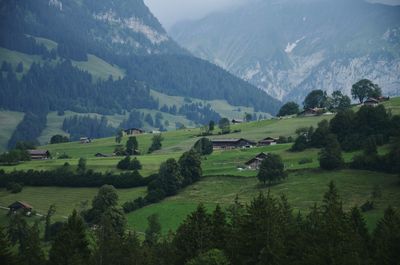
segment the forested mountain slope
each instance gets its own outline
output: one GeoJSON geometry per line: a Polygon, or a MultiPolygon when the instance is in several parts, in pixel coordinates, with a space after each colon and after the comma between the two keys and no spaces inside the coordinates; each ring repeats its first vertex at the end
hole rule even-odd
{"type": "MultiPolygon", "coordinates": [[[[156,110],[170,114],[183,116],[197,124],[220,118],[207,102],[200,106],[188,103],[182,109],[161,110],[163,106],[149,91],[158,91],[167,95],[185,97],[203,100],[225,100],[232,106],[252,108],[252,112],[258,112],[275,114],[281,103],[257,88],[210,63],[194,57],[170,38],[142,0],[129,1],[125,0],[104,1],[82,0],[65,1],[55,0],[19,1],[1,1],[0,3],[0,109],[33,113],[25,117],[41,116],[40,120],[46,123],[45,115],[52,111],[64,112],[68,110],[80,113],[97,113],[103,115],[124,114],[136,109],[156,110]],[[188,113],[189,109],[197,114],[188,113]]],[[[15,140],[35,140],[39,135],[21,135],[15,140]]],[[[36,132],[40,133],[47,124],[42,124],[36,132]]],[[[35,124],[25,119],[21,123],[35,124]]],[[[144,122],[145,114],[138,117],[144,122]]]]}

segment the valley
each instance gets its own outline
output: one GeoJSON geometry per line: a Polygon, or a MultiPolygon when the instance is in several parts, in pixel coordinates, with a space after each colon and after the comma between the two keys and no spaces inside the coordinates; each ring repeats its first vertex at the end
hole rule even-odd
{"type": "MultiPolygon", "coordinates": [[[[312,206],[320,201],[328,183],[333,180],[340,190],[345,210],[370,200],[374,185],[380,185],[383,194],[374,210],[364,213],[368,226],[372,230],[388,204],[400,208],[398,176],[376,172],[345,169],[330,172],[319,169],[318,157],[319,149],[310,149],[300,152],[288,152],[292,144],[280,144],[271,146],[229,150],[217,150],[202,159],[203,179],[197,183],[182,190],[178,195],[167,198],[161,202],[150,205],[126,215],[129,229],[134,229],[143,233],[147,224],[147,216],[158,212],[163,228],[163,233],[176,229],[186,215],[195,209],[199,203],[203,203],[208,209],[212,209],[217,203],[226,208],[233,203],[237,195],[241,203],[247,203],[260,192],[267,193],[269,189],[262,186],[256,178],[257,171],[249,170],[238,170],[244,167],[244,163],[260,152],[279,154],[282,158],[286,169],[289,173],[287,180],[271,187],[272,194],[278,196],[284,194],[296,211],[307,213],[312,206]],[[298,162],[306,158],[311,161],[304,164],[298,162]]],[[[16,166],[2,166],[0,169],[7,171],[22,170],[53,170],[68,162],[73,167],[77,166],[79,158],[84,157],[87,162],[87,168],[101,172],[122,172],[115,166],[122,157],[97,158],[93,155],[97,153],[111,154],[117,145],[114,138],[95,139],[90,145],[75,142],[42,146],[37,148],[49,150],[54,158],[49,160],[24,162],[16,166]],[[65,153],[72,158],[66,159],[57,159],[58,156],[65,153]]],[[[14,195],[3,189],[0,193],[0,205],[6,205],[16,200],[27,201],[36,207],[38,212],[44,213],[52,203],[59,207],[58,218],[65,216],[84,201],[90,202],[97,188],[72,188],[26,187],[22,192],[14,195]]],[[[151,143],[152,134],[137,135],[139,149],[142,153],[138,158],[143,167],[139,174],[146,176],[157,173],[160,164],[170,158],[178,159],[181,154],[191,148],[198,139],[199,128],[172,131],[163,133],[162,149],[152,154],[145,154],[151,143]]],[[[316,126],[321,120],[333,118],[329,115],[312,117],[289,117],[232,125],[230,129],[240,131],[222,136],[211,136],[210,139],[223,138],[244,138],[255,141],[266,137],[295,136],[295,130],[301,127],[316,126]]],[[[118,189],[120,204],[144,195],[145,188],[118,189]]],[[[395,98],[384,103],[392,113],[397,113],[399,105],[399,98],[395,98]]],[[[351,162],[354,156],[360,152],[343,152],[344,162],[351,162]]],[[[388,146],[383,146],[378,150],[381,155],[388,152],[388,146]]],[[[128,137],[124,137],[121,144],[125,144],[128,137]]]]}

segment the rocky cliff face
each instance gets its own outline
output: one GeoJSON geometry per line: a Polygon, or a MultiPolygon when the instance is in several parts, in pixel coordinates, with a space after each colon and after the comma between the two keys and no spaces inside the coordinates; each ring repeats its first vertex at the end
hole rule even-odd
{"type": "Polygon", "coordinates": [[[368,78],[381,85],[387,95],[399,95],[400,81],[400,7],[388,6],[368,3],[360,0],[339,1],[319,0],[298,0],[294,1],[274,0],[253,0],[246,6],[234,11],[210,15],[202,20],[178,24],[170,32],[178,42],[196,55],[220,65],[229,71],[263,89],[278,99],[301,101],[306,93],[314,89],[341,90],[349,94],[352,84],[362,78],[368,78]]]}

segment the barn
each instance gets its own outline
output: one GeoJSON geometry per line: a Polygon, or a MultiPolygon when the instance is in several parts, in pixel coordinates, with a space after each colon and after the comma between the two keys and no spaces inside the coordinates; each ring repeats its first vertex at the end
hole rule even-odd
{"type": "Polygon", "coordinates": [[[267,158],[269,154],[263,152],[259,154],[245,163],[246,166],[250,169],[256,170],[260,168],[261,163],[267,158]]]}
{"type": "Polygon", "coordinates": [[[269,137],[265,138],[259,141],[258,144],[259,146],[263,146],[276,145],[278,141],[278,139],[276,138],[269,137]]]}
{"type": "Polygon", "coordinates": [[[50,158],[50,152],[47,150],[28,150],[28,152],[30,156],[31,160],[45,160],[50,158]]]}
{"type": "Polygon", "coordinates": [[[29,215],[32,211],[33,207],[25,202],[17,201],[8,206],[10,214],[11,213],[13,213],[22,212],[29,215]]]}
{"type": "Polygon", "coordinates": [[[214,151],[216,149],[228,149],[245,148],[249,148],[253,147],[256,143],[252,141],[243,138],[239,138],[237,139],[216,139],[212,140],[213,147],[214,151]]]}

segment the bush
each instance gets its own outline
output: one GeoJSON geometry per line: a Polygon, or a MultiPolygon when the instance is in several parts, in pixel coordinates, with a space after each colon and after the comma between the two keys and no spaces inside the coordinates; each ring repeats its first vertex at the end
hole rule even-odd
{"type": "Polygon", "coordinates": [[[303,151],[308,147],[308,143],[307,138],[305,135],[300,135],[296,140],[292,146],[290,150],[290,151],[294,152],[298,152],[303,151]]]}
{"type": "Polygon", "coordinates": [[[56,135],[52,136],[50,140],[50,144],[54,144],[63,143],[69,142],[69,138],[67,136],[59,135],[56,135]]]}
{"type": "Polygon", "coordinates": [[[131,160],[130,156],[126,156],[125,158],[118,162],[120,163],[117,164],[117,168],[123,170],[141,170],[142,168],[142,166],[139,160],[135,157],[135,158],[131,160]]]}
{"type": "Polygon", "coordinates": [[[11,183],[8,183],[6,189],[12,193],[20,193],[22,191],[23,187],[21,184],[13,182],[9,182],[11,183]]]}

